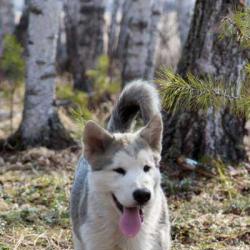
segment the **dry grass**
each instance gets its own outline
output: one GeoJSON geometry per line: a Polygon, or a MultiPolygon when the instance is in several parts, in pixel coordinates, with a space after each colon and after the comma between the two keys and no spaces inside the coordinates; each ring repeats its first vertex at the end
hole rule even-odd
{"type": "MultiPolygon", "coordinates": [[[[73,178],[74,167],[79,153],[72,152],[68,150],[57,152],[43,148],[39,148],[13,155],[6,155],[0,159],[0,250],[15,249],[38,249],[72,249],[72,243],[68,209],[70,188],[73,178]]],[[[190,178],[181,189],[173,189],[169,202],[172,219],[173,250],[213,250],[221,249],[236,250],[246,250],[250,248],[250,198],[249,193],[250,181],[247,171],[240,171],[234,177],[226,176],[228,182],[231,182],[230,191],[222,178],[207,179],[200,177],[199,181],[194,181],[190,178]]],[[[164,181],[170,182],[166,178],[164,181]]]]}

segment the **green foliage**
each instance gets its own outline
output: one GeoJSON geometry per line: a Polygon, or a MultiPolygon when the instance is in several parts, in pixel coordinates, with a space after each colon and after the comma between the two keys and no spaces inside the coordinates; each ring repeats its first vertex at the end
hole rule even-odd
{"type": "Polygon", "coordinates": [[[95,99],[99,99],[104,93],[115,94],[119,92],[120,90],[120,85],[119,81],[111,81],[109,77],[109,73],[110,63],[109,58],[105,55],[103,55],[99,57],[97,65],[95,69],[91,70],[90,69],[87,73],[88,77],[93,80],[94,86],[94,93],[95,99]]]}
{"type": "MultiPolygon", "coordinates": [[[[250,115],[250,104],[249,81],[249,77],[242,88],[240,95],[236,94],[236,89],[225,87],[226,85],[221,82],[217,82],[210,78],[200,79],[191,74],[188,74],[185,79],[168,70],[160,70],[158,82],[161,85],[163,102],[164,107],[169,111],[174,112],[182,110],[183,111],[191,111],[206,110],[211,107],[217,110],[226,106],[230,108],[234,113],[241,114],[248,116],[250,115]]],[[[221,24],[221,33],[220,38],[223,39],[227,37],[236,37],[242,47],[250,48],[250,8],[247,8],[243,11],[237,11],[225,17],[221,24]]],[[[250,75],[250,64],[248,63],[245,68],[247,74],[250,75]]]]}
{"type": "Polygon", "coordinates": [[[4,46],[3,53],[0,63],[0,68],[3,72],[6,78],[11,81],[16,83],[21,81],[24,79],[25,67],[25,63],[22,57],[23,49],[16,39],[13,35],[6,35],[4,38],[4,43],[3,41],[4,46]]]}
{"type": "Polygon", "coordinates": [[[250,9],[249,7],[242,11],[237,11],[225,17],[221,24],[221,33],[220,37],[223,39],[226,37],[236,37],[237,41],[240,42],[241,46],[248,48],[250,47],[250,9]]]}
{"type": "Polygon", "coordinates": [[[231,200],[236,196],[237,192],[235,188],[234,189],[233,181],[231,179],[227,170],[227,167],[220,161],[216,161],[214,160],[213,162],[215,167],[216,167],[218,173],[219,179],[221,183],[223,186],[223,188],[227,194],[229,199],[231,200]]]}
{"type": "Polygon", "coordinates": [[[249,62],[246,66],[246,71],[249,77],[250,73],[250,64],[249,62]]]}
{"type": "Polygon", "coordinates": [[[204,80],[199,79],[192,74],[188,74],[185,80],[180,76],[175,74],[168,70],[162,70],[159,75],[159,79],[156,81],[160,84],[163,102],[164,107],[169,111],[176,112],[181,110],[184,111],[191,111],[206,110],[211,107],[217,110],[222,107],[227,105],[231,107],[232,111],[239,113],[250,114],[250,98],[248,94],[249,91],[242,90],[242,94],[240,96],[232,94],[235,91],[232,89],[228,89],[224,87],[225,85],[221,83],[215,82],[208,78],[204,80]]]}
{"type": "Polygon", "coordinates": [[[62,84],[57,86],[57,96],[59,99],[63,99],[68,100],[71,102],[74,107],[71,112],[72,115],[74,119],[75,120],[82,125],[87,120],[91,118],[91,114],[88,108],[88,98],[87,94],[81,91],[75,90],[73,90],[71,85],[68,85],[62,84]]]}

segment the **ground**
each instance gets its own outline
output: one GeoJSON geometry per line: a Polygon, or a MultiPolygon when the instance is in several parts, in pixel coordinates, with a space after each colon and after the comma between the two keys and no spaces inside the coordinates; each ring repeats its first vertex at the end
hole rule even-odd
{"type": "MultiPolygon", "coordinates": [[[[27,250],[32,249],[72,249],[72,242],[69,215],[69,196],[75,165],[81,150],[70,149],[59,151],[54,151],[43,148],[29,150],[15,154],[3,154],[0,160],[0,249],[23,249],[27,250]]],[[[195,179],[188,176],[177,182],[172,181],[170,177],[163,177],[164,187],[168,196],[172,225],[173,250],[215,250],[219,249],[236,250],[246,250],[250,248],[250,182],[248,173],[249,167],[247,164],[237,168],[233,168],[226,174],[211,178],[198,175],[195,179]]]]}
{"type": "MultiPolygon", "coordinates": [[[[76,162],[81,153],[81,149],[72,148],[61,151],[55,151],[44,148],[34,148],[21,152],[0,152],[0,250],[29,250],[50,249],[61,250],[72,249],[72,239],[69,215],[69,199],[70,189],[73,179],[76,162]]],[[[173,169],[165,165],[161,167],[163,175],[163,186],[167,196],[170,209],[172,226],[173,250],[250,250],[250,180],[249,176],[250,168],[249,163],[242,163],[237,166],[225,166],[218,162],[213,162],[209,169],[203,168],[194,171],[182,166],[177,169],[173,169]]],[[[9,113],[9,99],[0,88],[0,138],[7,137],[11,132],[9,113]]],[[[20,95],[15,96],[14,101],[13,132],[18,126],[21,120],[23,89],[20,95]]],[[[82,133],[82,127],[77,126],[66,114],[64,110],[60,109],[60,116],[67,128],[75,131],[75,135],[82,133]]],[[[101,125],[107,117],[103,116],[106,106],[94,114],[92,119],[98,118],[101,125]]],[[[250,137],[245,140],[248,152],[250,152],[250,137]]]]}

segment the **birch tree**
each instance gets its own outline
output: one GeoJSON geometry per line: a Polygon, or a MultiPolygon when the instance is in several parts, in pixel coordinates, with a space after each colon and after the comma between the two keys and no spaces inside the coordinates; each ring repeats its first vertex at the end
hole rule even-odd
{"type": "MultiPolygon", "coordinates": [[[[246,76],[244,70],[246,63],[246,55],[235,39],[230,38],[220,39],[219,26],[223,18],[236,9],[242,7],[242,1],[238,0],[220,0],[216,1],[210,0],[205,1],[201,0],[197,0],[190,31],[184,49],[182,58],[178,66],[177,72],[184,78],[189,71],[200,78],[211,77],[217,82],[223,82],[228,89],[232,89],[234,96],[239,94],[246,76]]],[[[226,161],[237,162],[245,159],[245,152],[243,144],[243,139],[245,132],[245,119],[233,114],[226,107],[219,111],[211,109],[206,113],[198,112],[180,112],[176,114],[165,114],[164,118],[165,126],[165,130],[163,144],[163,154],[166,159],[178,157],[180,155],[184,155],[198,159],[202,156],[218,157],[226,161]]]]}
{"type": "Polygon", "coordinates": [[[29,38],[28,47],[28,53],[26,79],[26,84],[24,105],[23,118],[19,131],[17,133],[19,139],[24,146],[32,145],[44,145],[49,147],[58,148],[66,147],[72,142],[59,120],[57,113],[53,104],[55,93],[55,79],[56,75],[55,68],[55,61],[57,40],[59,28],[60,14],[63,6],[59,0],[46,0],[42,1],[38,0],[31,0],[29,8],[29,21],[28,34],[29,38]]]}
{"type": "Polygon", "coordinates": [[[25,49],[25,54],[27,54],[27,50],[26,52],[27,46],[27,36],[29,21],[29,10],[30,0],[25,0],[24,3],[24,5],[22,15],[18,24],[16,27],[15,32],[15,36],[16,34],[17,39],[25,49]]]}
{"type": "Polygon", "coordinates": [[[124,3],[124,0],[113,0],[112,3],[112,8],[110,20],[110,24],[108,38],[108,54],[110,57],[114,57],[117,53],[117,49],[119,36],[120,30],[121,17],[122,7],[124,3]]]}
{"type": "Polygon", "coordinates": [[[12,1],[8,0],[0,0],[0,56],[1,58],[3,47],[3,39],[5,34],[12,34],[14,30],[15,24],[14,10],[12,1]]]}
{"type": "Polygon", "coordinates": [[[90,80],[87,74],[87,71],[94,68],[96,64],[98,58],[103,52],[103,38],[104,20],[104,16],[105,8],[103,0],[95,0],[91,1],[87,0],[67,0],[65,5],[66,11],[66,26],[68,49],[68,53],[74,80],[74,87],[77,89],[83,90],[89,93],[92,91],[92,85],[90,80]]]}
{"type": "Polygon", "coordinates": [[[158,26],[161,15],[162,9],[162,1],[154,0],[149,1],[137,0],[130,0],[125,2],[123,12],[123,16],[124,14],[121,33],[120,43],[124,43],[118,48],[122,50],[122,65],[123,63],[122,75],[123,85],[130,81],[137,78],[152,79],[153,77],[155,61],[155,49],[157,42],[159,34],[158,26]]]}
{"type": "Polygon", "coordinates": [[[191,22],[193,13],[194,6],[195,4],[195,0],[176,0],[176,4],[178,16],[179,30],[182,47],[185,44],[190,27],[191,22]]]}
{"type": "Polygon", "coordinates": [[[156,55],[156,69],[160,69],[162,67],[171,68],[176,69],[176,67],[180,58],[181,50],[181,43],[178,28],[178,18],[176,8],[175,0],[164,0],[164,6],[162,16],[159,27],[159,46],[157,46],[156,55]]]}

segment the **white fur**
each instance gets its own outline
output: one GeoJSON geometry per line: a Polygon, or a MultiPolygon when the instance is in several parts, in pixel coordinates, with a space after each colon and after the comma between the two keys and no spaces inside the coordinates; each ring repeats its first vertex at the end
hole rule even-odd
{"type": "Polygon", "coordinates": [[[170,226],[167,202],[161,187],[161,177],[158,165],[160,160],[162,133],[163,127],[161,118],[159,97],[154,86],[142,81],[135,81],[124,89],[115,107],[109,122],[107,131],[91,121],[85,125],[84,140],[85,146],[84,155],[80,160],[71,193],[71,216],[73,228],[73,238],[75,250],[170,250],[170,226]],[[152,197],[142,208],[144,216],[144,220],[138,234],[133,238],[126,237],[120,232],[119,225],[121,213],[114,201],[112,195],[125,207],[133,207],[137,206],[133,196],[133,191],[144,188],[150,191],[152,197]],[[127,133],[136,114],[131,109],[131,105],[136,106],[140,111],[145,127],[134,133],[127,133]],[[116,168],[122,168],[126,171],[125,175],[115,172],[116,168]],[[144,171],[145,164],[151,167],[149,171],[144,171]],[[127,109],[132,113],[123,112],[127,109]]]}
{"type": "Polygon", "coordinates": [[[75,250],[164,250],[168,250],[170,246],[169,233],[169,224],[159,225],[159,218],[161,215],[162,207],[167,210],[167,204],[160,186],[160,173],[154,162],[150,153],[142,149],[135,160],[124,151],[118,152],[114,157],[113,164],[109,166],[105,171],[90,172],[88,177],[89,183],[88,210],[89,212],[87,222],[81,226],[80,230],[85,249],[82,247],[78,240],[75,243],[75,250]],[[132,195],[133,191],[138,188],[148,188],[151,192],[152,197],[149,203],[144,209],[144,222],[140,231],[135,238],[126,238],[120,232],[118,227],[120,212],[117,208],[112,199],[111,193],[114,193],[121,204],[127,207],[134,206],[134,201],[132,195]],[[127,171],[126,175],[122,176],[112,171],[113,167],[122,167],[127,171]],[[164,246],[157,246],[155,236],[158,233],[163,238],[162,243],[166,242],[164,246]],[[143,165],[148,165],[153,168],[146,174],[143,170],[143,165]]]}

